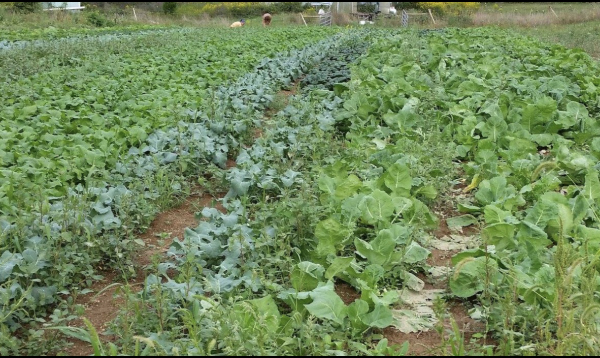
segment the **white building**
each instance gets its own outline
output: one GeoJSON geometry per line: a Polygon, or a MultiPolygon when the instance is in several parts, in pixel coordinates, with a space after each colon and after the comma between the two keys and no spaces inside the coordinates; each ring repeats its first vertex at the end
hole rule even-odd
{"type": "Polygon", "coordinates": [[[81,2],[42,2],[42,6],[43,10],[78,10],[85,9],[83,8],[85,7],[81,6],[81,2]]]}

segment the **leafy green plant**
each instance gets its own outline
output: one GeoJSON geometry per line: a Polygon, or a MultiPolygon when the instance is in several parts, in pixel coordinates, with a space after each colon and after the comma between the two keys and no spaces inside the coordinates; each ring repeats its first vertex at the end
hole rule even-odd
{"type": "Polygon", "coordinates": [[[111,25],[110,20],[103,14],[98,11],[92,11],[86,13],[86,18],[88,22],[92,25],[96,27],[106,27],[111,25]]]}
{"type": "MultiPolygon", "coordinates": [[[[2,221],[2,265],[4,269],[0,278],[3,301],[2,327],[18,330],[21,324],[31,322],[28,311],[42,312],[44,307],[55,304],[57,295],[76,285],[88,286],[100,277],[94,275],[94,269],[101,263],[109,263],[125,276],[130,275],[131,254],[141,242],[135,235],[137,231],[146,227],[157,212],[170,206],[188,192],[185,176],[200,174],[209,163],[225,166],[228,152],[239,143],[232,136],[243,136],[248,128],[242,113],[235,113],[245,106],[248,114],[251,109],[243,104],[250,99],[267,106],[272,86],[279,86],[290,79],[285,71],[276,82],[267,76],[255,82],[255,90],[240,96],[230,95],[244,91],[247,78],[229,87],[222,87],[216,92],[220,99],[216,104],[214,118],[203,123],[193,123],[200,114],[196,109],[185,112],[188,121],[145,135],[138,129],[130,132],[136,136],[127,154],[115,159],[114,166],[100,170],[98,156],[92,155],[89,162],[84,158],[78,165],[90,164],[90,172],[78,178],[79,183],[64,183],[67,195],[62,197],[46,198],[56,190],[48,186],[45,195],[41,186],[29,197],[35,204],[31,207],[8,207],[2,221]],[[29,292],[19,288],[27,282],[34,282],[29,292]],[[230,126],[224,126],[224,117],[229,120],[230,126]]],[[[6,188],[11,198],[19,197],[27,201],[27,184],[16,191],[15,175],[2,171],[12,177],[6,188]]],[[[82,126],[89,139],[95,142],[94,135],[82,126]]],[[[176,111],[177,115],[169,118],[180,119],[183,115],[176,111]]],[[[55,146],[65,144],[55,138],[55,146]]],[[[72,153],[74,159],[83,152],[72,153]]],[[[72,128],[61,139],[67,139],[72,128]]],[[[18,164],[11,167],[18,170],[18,164]]],[[[303,61],[311,61],[309,56],[303,61]]],[[[95,154],[105,151],[106,147],[95,154]]]]}

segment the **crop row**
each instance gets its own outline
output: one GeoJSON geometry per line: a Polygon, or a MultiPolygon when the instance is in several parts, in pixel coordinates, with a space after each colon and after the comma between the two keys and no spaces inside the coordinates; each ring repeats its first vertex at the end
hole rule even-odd
{"type": "MultiPolygon", "coordinates": [[[[186,176],[210,172],[212,164],[223,165],[228,156],[235,152],[253,124],[252,119],[272,100],[275,89],[288,86],[326,53],[325,49],[338,40],[336,36],[299,50],[291,50],[281,53],[276,58],[265,58],[257,64],[254,72],[245,75],[229,86],[222,86],[215,89],[210,111],[197,110],[197,105],[182,109],[182,120],[172,126],[156,130],[139,145],[131,147],[110,170],[110,181],[92,180],[68,189],[67,195],[41,206],[35,216],[28,218],[18,218],[16,222],[1,221],[3,235],[0,278],[3,313],[3,331],[19,329],[22,323],[32,323],[28,312],[36,311],[43,312],[43,307],[56,302],[56,295],[76,285],[84,287],[93,282],[96,267],[107,262],[126,271],[131,259],[130,253],[136,246],[135,233],[146,226],[158,210],[173,201],[175,196],[185,194],[186,176]]],[[[7,349],[19,349],[19,342],[13,337],[7,349]]]]}
{"type": "MultiPolygon", "coordinates": [[[[597,258],[600,223],[597,216],[600,194],[598,175],[600,152],[600,66],[582,51],[548,45],[504,31],[483,29],[424,32],[410,36],[398,35],[393,39],[374,45],[354,70],[344,98],[344,108],[335,115],[348,128],[353,147],[368,149],[375,141],[379,148],[371,158],[388,171],[399,165],[406,165],[413,173],[420,162],[450,156],[468,179],[464,193],[474,193],[459,199],[453,209],[460,213],[447,221],[449,225],[482,227],[479,245],[454,256],[455,271],[450,277],[450,290],[458,298],[475,298],[474,315],[486,321],[506,354],[515,354],[524,346],[536,351],[569,354],[595,354],[597,350],[588,340],[598,335],[599,325],[589,309],[598,304],[597,258]],[[432,145],[425,140],[429,134],[439,135],[447,147],[441,152],[432,152],[428,158],[410,158],[405,143],[420,139],[422,148],[432,145]],[[573,320],[583,324],[573,326],[573,320]]],[[[439,168],[424,173],[423,181],[439,179],[439,168]]],[[[440,168],[453,166],[448,162],[440,168]]]]}
{"type": "MultiPolygon", "coordinates": [[[[428,242],[443,219],[455,234],[466,225],[482,229],[470,248],[453,256],[454,272],[449,275],[449,290],[455,298],[474,298],[473,316],[485,320],[505,353],[515,354],[525,347],[541,353],[554,350],[570,354],[596,353],[597,321],[593,312],[599,292],[597,265],[600,189],[597,166],[598,64],[581,52],[547,45],[506,32],[471,30],[387,33],[343,44],[347,47],[370,47],[353,68],[351,82],[332,85],[326,81],[309,88],[274,117],[261,138],[238,155],[236,168],[229,170],[230,190],[223,202],[226,214],[206,207],[201,214],[207,219],[171,245],[169,261],[161,263],[147,280],[143,295],[129,297],[144,302],[157,318],[149,321],[123,312],[119,322],[133,330],[119,333],[146,337],[154,343],[146,349],[157,354],[206,353],[248,354],[256,350],[278,354],[390,354],[398,352],[375,334],[390,326],[413,332],[430,327],[423,314],[404,309],[399,287],[417,293],[425,287],[418,274],[427,272],[428,242]],[[462,172],[469,180],[463,196],[453,199],[447,193],[462,172]],[[345,303],[335,290],[344,281],[361,295],[345,303]],[[457,205],[448,209],[455,217],[441,217],[432,210],[439,202],[457,205]]],[[[321,64],[317,69],[325,79],[345,69],[321,64]]]]}
{"type": "MultiPolygon", "coordinates": [[[[227,172],[229,191],[223,200],[225,214],[214,208],[204,208],[201,213],[206,219],[196,227],[186,230],[184,237],[175,240],[167,253],[168,260],[159,264],[146,279],[144,292],[127,298],[136,306],[143,301],[150,312],[162,312],[157,319],[140,319],[124,309],[118,321],[133,329],[114,332],[122,338],[122,354],[131,352],[125,343],[132,335],[148,337],[153,344],[145,349],[156,354],[197,354],[220,353],[240,355],[256,352],[284,355],[313,355],[349,352],[370,354],[388,352],[384,342],[375,349],[362,343],[364,330],[383,328],[391,323],[392,315],[388,307],[397,297],[393,294],[381,295],[376,288],[380,273],[379,261],[363,261],[359,255],[369,255],[368,243],[355,252],[350,230],[335,219],[319,219],[331,211],[325,201],[318,203],[323,184],[317,182],[330,161],[340,156],[333,116],[341,101],[327,85],[313,83],[310,89],[290,98],[287,106],[262,125],[262,135],[250,147],[241,149],[236,161],[237,166],[227,172]],[[347,307],[334,291],[334,279],[350,268],[355,269],[353,278],[362,284],[363,298],[347,307]],[[337,251],[345,251],[347,257],[336,257],[337,251]],[[324,322],[311,322],[311,315],[324,322]]],[[[355,59],[376,39],[389,36],[389,31],[355,31],[330,42],[317,65],[321,74],[329,79],[347,68],[349,61],[327,61],[342,56],[351,47],[355,59]]],[[[407,249],[401,256],[411,262],[423,261],[428,252],[396,230],[390,230],[386,240],[399,240],[399,248],[407,249]]],[[[286,68],[275,64],[275,72],[286,68]]],[[[367,214],[369,204],[360,207],[367,214]]],[[[331,173],[340,168],[329,168],[326,172],[331,173]]]]}
{"type": "Polygon", "coordinates": [[[113,168],[130,147],[144,142],[153,131],[171,126],[185,116],[184,108],[210,113],[215,99],[214,88],[225,85],[250,70],[261,60],[278,52],[302,47],[334,32],[334,30],[312,28],[296,30],[283,29],[271,31],[251,30],[243,32],[229,32],[204,30],[165,32],[114,40],[108,43],[98,40],[88,43],[78,42],[53,46],[10,51],[4,53],[0,90],[4,93],[0,102],[0,119],[0,214],[14,216],[28,210],[33,203],[64,195],[68,187],[84,183],[90,176],[107,179],[107,171],[113,168]],[[35,68],[21,68],[20,61],[38,64],[35,68]]]}

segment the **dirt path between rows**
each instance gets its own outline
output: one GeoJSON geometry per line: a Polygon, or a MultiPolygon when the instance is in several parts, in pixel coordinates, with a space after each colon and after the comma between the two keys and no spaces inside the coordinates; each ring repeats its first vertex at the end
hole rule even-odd
{"type": "MultiPolygon", "coordinates": [[[[81,316],[88,319],[96,329],[103,342],[108,342],[115,339],[102,334],[107,330],[109,322],[115,319],[120,309],[124,304],[124,298],[116,291],[127,283],[133,292],[140,291],[146,278],[146,272],[143,268],[151,264],[152,256],[164,254],[168,249],[175,238],[183,238],[185,228],[198,226],[197,213],[205,207],[211,207],[213,202],[218,201],[211,195],[203,192],[197,188],[181,205],[161,213],[155,218],[147,231],[139,236],[145,243],[144,248],[138,252],[134,259],[136,272],[136,277],[125,284],[115,271],[99,273],[104,275],[104,279],[93,284],[91,293],[77,297],[75,303],[85,306],[85,313],[81,316]]],[[[70,356],[81,356],[93,354],[91,344],[80,340],[71,338],[67,340],[73,344],[64,353],[70,356]]],[[[82,319],[71,322],[70,326],[85,328],[82,319]]],[[[220,210],[225,210],[218,204],[214,206],[220,210]]],[[[229,161],[228,167],[234,165],[234,161],[229,161]]]]}
{"type": "MultiPolygon", "coordinates": [[[[146,278],[146,272],[144,268],[152,263],[152,256],[165,254],[175,238],[183,238],[185,229],[189,227],[195,227],[199,224],[195,213],[202,211],[203,207],[212,207],[212,203],[216,203],[215,207],[221,211],[225,210],[218,201],[225,193],[215,197],[202,191],[202,188],[194,188],[190,196],[180,205],[159,214],[153,221],[147,231],[139,236],[144,242],[145,246],[134,258],[136,277],[128,282],[123,282],[116,271],[99,272],[105,277],[92,285],[90,293],[76,297],[75,303],[83,306],[85,310],[82,316],[89,320],[96,330],[104,343],[114,341],[116,337],[104,335],[108,328],[109,323],[114,320],[125,303],[124,295],[117,293],[120,287],[128,285],[133,292],[139,292],[142,288],[146,278]]],[[[82,356],[91,355],[93,351],[91,344],[74,338],[67,338],[68,342],[73,344],[62,353],[71,356],[82,356]]],[[[294,82],[289,90],[280,90],[276,96],[283,96],[284,100],[283,107],[287,106],[289,96],[296,94],[302,76],[294,82]]],[[[83,319],[78,319],[70,322],[69,326],[86,329],[83,319]]],[[[278,111],[273,109],[267,109],[264,114],[264,120],[270,120],[278,111]]],[[[263,134],[262,126],[254,129],[253,138],[258,140],[263,134]]],[[[235,161],[230,159],[227,163],[226,170],[236,166],[235,161]]]]}
{"type": "MultiPolygon", "coordinates": [[[[412,333],[403,333],[393,327],[388,327],[383,332],[390,344],[396,344],[400,345],[408,341],[409,345],[408,355],[415,356],[444,355],[450,353],[444,350],[443,337],[434,329],[412,333]]],[[[472,344],[472,339],[475,334],[483,334],[485,330],[485,324],[479,321],[473,320],[470,316],[467,309],[462,302],[456,299],[448,299],[446,303],[446,315],[440,319],[443,323],[445,339],[448,340],[447,331],[452,329],[450,318],[455,321],[462,335],[464,344],[467,350],[472,344]]],[[[434,209],[440,220],[440,225],[432,234],[436,240],[444,240],[454,234],[448,226],[447,220],[453,217],[462,215],[454,210],[454,199],[443,203],[438,207],[434,209]]],[[[444,250],[433,247],[429,247],[431,254],[426,263],[434,268],[451,272],[452,268],[451,258],[462,250],[444,250]]],[[[425,282],[424,292],[428,290],[434,291],[441,290],[449,294],[448,282],[449,278],[448,274],[436,277],[419,273],[418,277],[425,282]]],[[[461,229],[464,236],[477,236],[479,232],[478,228],[471,226],[461,229]]],[[[451,196],[460,195],[465,186],[464,182],[452,187],[449,193],[451,196]]],[[[474,341],[479,345],[494,344],[489,339],[478,339],[474,341]]]]}

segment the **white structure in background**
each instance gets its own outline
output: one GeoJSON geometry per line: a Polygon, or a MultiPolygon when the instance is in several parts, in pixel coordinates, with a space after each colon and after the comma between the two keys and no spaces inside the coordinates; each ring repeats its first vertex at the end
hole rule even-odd
{"type": "Polygon", "coordinates": [[[81,6],[81,2],[42,2],[42,6],[43,10],[81,10],[85,8],[86,7],[81,6]]]}

